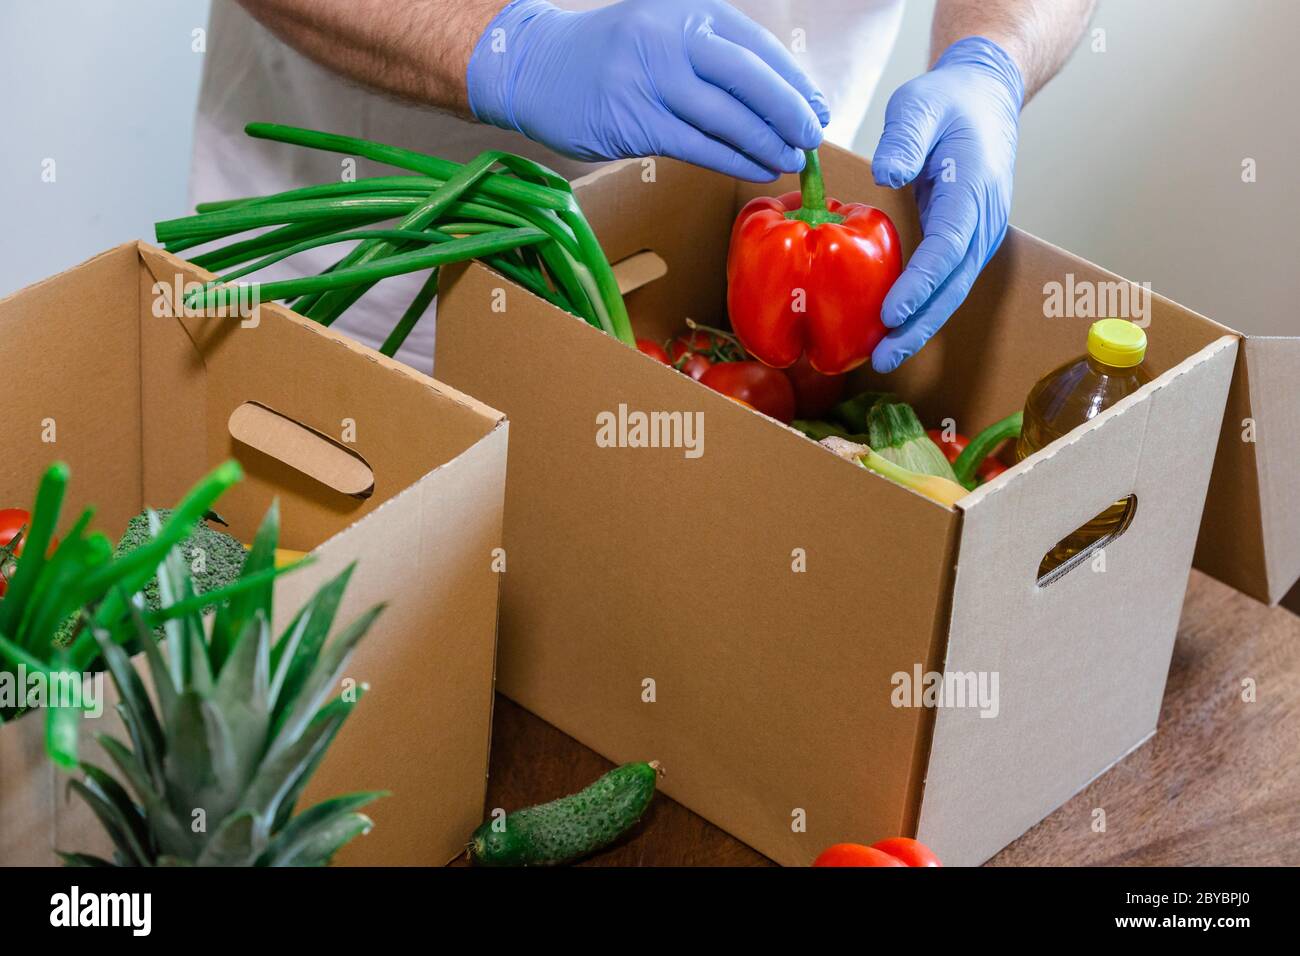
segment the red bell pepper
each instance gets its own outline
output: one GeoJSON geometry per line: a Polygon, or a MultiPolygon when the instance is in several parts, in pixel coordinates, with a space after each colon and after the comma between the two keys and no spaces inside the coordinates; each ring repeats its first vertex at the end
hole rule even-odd
{"type": "Polygon", "coordinates": [[[818,154],[809,150],[800,189],[779,198],[759,197],[744,206],[733,228],[728,263],[728,301],[731,324],[748,353],[777,368],[791,367],[805,352],[814,368],[825,375],[841,374],[863,364],[886,332],[879,316],[884,297],[902,271],[900,240],[891,219],[879,209],[860,203],[844,204],[826,197],[818,154]]]}

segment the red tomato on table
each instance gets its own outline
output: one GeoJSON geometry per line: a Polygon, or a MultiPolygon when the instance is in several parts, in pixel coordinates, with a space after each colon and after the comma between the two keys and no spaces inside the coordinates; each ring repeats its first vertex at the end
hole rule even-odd
{"type": "Polygon", "coordinates": [[[824,851],[811,865],[815,867],[942,867],[937,856],[924,844],[909,838],[897,837],[878,841],[871,846],[849,843],[836,844],[824,851]]]}
{"type": "Polygon", "coordinates": [[[873,843],[872,848],[882,851],[902,861],[905,865],[913,867],[938,867],[942,866],[938,857],[924,844],[914,839],[901,837],[894,837],[873,843]]]}

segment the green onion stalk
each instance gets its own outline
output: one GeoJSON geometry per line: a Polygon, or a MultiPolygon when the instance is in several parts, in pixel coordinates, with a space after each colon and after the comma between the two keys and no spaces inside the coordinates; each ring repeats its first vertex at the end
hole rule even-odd
{"type": "Polygon", "coordinates": [[[403,169],[410,173],[307,186],[272,195],[203,203],[192,216],[156,223],[156,237],[169,252],[178,253],[254,230],[268,230],[203,252],[191,258],[196,265],[218,273],[218,277],[185,298],[186,308],[208,310],[234,305],[247,290],[229,284],[304,251],[342,243],[355,243],[330,268],[316,275],[255,285],[260,301],[286,301],[299,313],[328,327],[378,282],[396,275],[428,271],[428,277],[381,347],[383,354],[393,356],[436,297],[440,268],[474,258],[546,300],[633,347],[635,341],[628,314],[612,270],[567,181],[541,164],[503,151],[487,151],[465,164],[357,138],[265,123],[251,123],[245,131],[254,138],[357,156],[403,169]]]}

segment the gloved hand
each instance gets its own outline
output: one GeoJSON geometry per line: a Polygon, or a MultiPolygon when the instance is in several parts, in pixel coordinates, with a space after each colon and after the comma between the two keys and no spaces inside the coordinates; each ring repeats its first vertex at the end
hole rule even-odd
{"type": "Polygon", "coordinates": [[[561,11],[545,0],[514,0],[496,16],[476,45],[466,73],[471,110],[480,121],[520,132],[567,156],[587,161],[659,155],[680,159],[743,179],[763,182],[804,168],[804,150],[818,147],[830,113],[824,98],[778,39],[722,0],[628,0],[588,12],[561,11]]]}
{"type": "Polygon", "coordinates": [[[899,188],[914,180],[924,238],[882,304],[882,321],[890,331],[873,352],[872,365],[877,372],[890,372],[921,349],[963,301],[974,282],[1005,236],[1011,202],[1019,113],[1025,96],[1021,71],[1001,47],[984,37],[969,37],[952,44],[930,71],[899,87],[887,105],[885,127],[871,164],[876,184],[899,188]]]}

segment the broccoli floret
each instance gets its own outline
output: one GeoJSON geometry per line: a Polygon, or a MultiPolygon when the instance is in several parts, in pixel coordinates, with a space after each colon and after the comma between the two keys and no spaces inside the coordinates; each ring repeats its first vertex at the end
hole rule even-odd
{"type": "MultiPolygon", "coordinates": [[[[244,567],[247,551],[239,540],[224,532],[213,528],[207,521],[200,519],[196,524],[195,531],[178,545],[184,560],[188,563],[196,594],[201,595],[230,584],[238,579],[244,567]]],[[[117,558],[129,553],[151,540],[148,512],[132,517],[115,551],[117,558]]],[[[146,608],[156,611],[161,608],[158,581],[153,577],[142,590],[146,608]]],[[[158,522],[165,524],[170,518],[171,510],[157,510],[158,522]]]]}
{"type": "MultiPolygon", "coordinates": [[[[209,520],[221,520],[210,512],[208,517],[197,522],[194,532],[178,545],[189,568],[196,594],[201,595],[233,583],[242,573],[247,555],[244,545],[237,539],[210,526],[209,520]]],[[[127,554],[151,540],[148,511],[131,518],[115,550],[115,559],[127,554]]],[[[141,591],[147,609],[155,611],[162,609],[158,582],[156,577],[149,580],[141,591]]],[[[68,646],[77,628],[79,615],[73,615],[59,627],[54,639],[55,646],[68,646]]],[[[171,509],[158,509],[156,513],[161,524],[165,524],[171,515],[171,509]]],[[[161,640],[165,635],[163,629],[158,627],[154,634],[161,640]]],[[[213,606],[204,609],[211,612],[213,606]]]]}

